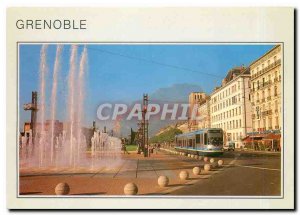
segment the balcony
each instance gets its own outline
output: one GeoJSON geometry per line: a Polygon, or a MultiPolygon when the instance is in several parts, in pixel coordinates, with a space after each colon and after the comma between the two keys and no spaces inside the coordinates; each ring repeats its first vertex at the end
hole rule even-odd
{"type": "Polygon", "coordinates": [[[278,124],[276,127],[275,125],[275,129],[279,129],[279,128],[278,124]]]}
{"type": "Polygon", "coordinates": [[[260,89],[263,89],[268,86],[271,85],[271,81],[267,81],[261,84],[260,85],[260,89]]]}
{"type": "Polygon", "coordinates": [[[278,60],[271,64],[265,68],[262,69],[258,72],[251,76],[251,80],[252,80],[270,70],[281,64],[281,59],[278,59],[278,60]]]}
{"type": "Polygon", "coordinates": [[[261,113],[262,117],[263,117],[267,116],[272,115],[272,110],[266,110],[268,111],[264,111],[261,113]]]}

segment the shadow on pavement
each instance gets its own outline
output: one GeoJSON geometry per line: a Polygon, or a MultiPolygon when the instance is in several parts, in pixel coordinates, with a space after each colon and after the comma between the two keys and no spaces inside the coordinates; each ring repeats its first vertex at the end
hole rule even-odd
{"type": "Polygon", "coordinates": [[[29,195],[40,194],[43,192],[22,192],[24,193],[20,193],[20,195],[29,195]]]}
{"type": "Polygon", "coordinates": [[[98,192],[96,193],[85,193],[71,194],[72,195],[103,195],[107,193],[105,192],[98,192]]]}

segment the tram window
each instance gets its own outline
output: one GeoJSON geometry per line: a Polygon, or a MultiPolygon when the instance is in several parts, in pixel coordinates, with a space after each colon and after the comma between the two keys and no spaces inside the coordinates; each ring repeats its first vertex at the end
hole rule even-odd
{"type": "Polygon", "coordinates": [[[189,143],[188,147],[192,147],[192,139],[189,139],[189,143]]]}
{"type": "Polygon", "coordinates": [[[196,134],[196,143],[200,143],[200,134],[196,134]]]}
{"type": "Polygon", "coordinates": [[[204,144],[207,145],[207,133],[205,133],[204,136],[204,144]]]}

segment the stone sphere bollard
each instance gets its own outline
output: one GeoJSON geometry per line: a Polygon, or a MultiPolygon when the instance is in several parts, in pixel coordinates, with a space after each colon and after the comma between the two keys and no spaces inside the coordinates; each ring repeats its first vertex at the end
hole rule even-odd
{"type": "Polygon", "coordinates": [[[214,158],[211,158],[210,161],[210,163],[214,163],[214,158]]]}
{"type": "Polygon", "coordinates": [[[200,157],[197,155],[195,155],[194,158],[197,159],[200,157]]]}
{"type": "Polygon", "coordinates": [[[179,175],[180,179],[183,180],[187,180],[189,177],[189,173],[186,171],[181,171],[179,175]]]}
{"type": "Polygon", "coordinates": [[[66,183],[59,183],[55,188],[55,194],[58,195],[65,195],[69,194],[70,190],[70,188],[68,184],[66,183]]]}
{"type": "Polygon", "coordinates": [[[191,154],[191,158],[194,158],[194,156],[195,155],[191,154]]]}
{"type": "Polygon", "coordinates": [[[169,182],[169,178],[166,176],[159,176],[158,180],[158,184],[160,187],[164,187],[168,186],[169,182]]]}
{"type": "Polygon", "coordinates": [[[223,166],[224,163],[223,160],[218,160],[218,165],[219,167],[223,166]]]}
{"type": "Polygon", "coordinates": [[[198,159],[201,161],[203,158],[203,156],[199,156],[198,159]]]}
{"type": "Polygon", "coordinates": [[[208,157],[205,157],[203,158],[204,162],[208,162],[208,157]]]}
{"type": "Polygon", "coordinates": [[[206,171],[210,171],[211,167],[211,165],[209,164],[205,164],[204,167],[205,172],[206,171]]]}
{"type": "Polygon", "coordinates": [[[200,167],[194,167],[193,170],[193,174],[195,175],[199,175],[201,171],[200,167]]]}
{"type": "Polygon", "coordinates": [[[134,183],[129,183],[125,185],[124,188],[124,194],[127,195],[136,195],[138,192],[138,188],[136,184],[134,183]]]}
{"type": "Polygon", "coordinates": [[[191,157],[191,154],[188,154],[188,157],[191,157]]]}

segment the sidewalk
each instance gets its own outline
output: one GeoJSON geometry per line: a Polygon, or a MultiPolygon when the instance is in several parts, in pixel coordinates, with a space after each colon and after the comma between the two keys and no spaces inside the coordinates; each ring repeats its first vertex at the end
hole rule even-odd
{"type": "Polygon", "coordinates": [[[78,169],[73,172],[67,170],[60,172],[53,172],[50,175],[50,169],[45,169],[42,174],[38,173],[37,175],[31,174],[36,172],[22,172],[20,179],[20,193],[23,195],[54,195],[54,189],[57,184],[61,182],[65,182],[69,184],[71,189],[70,195],[123,195],[123,189],[125,185],[130,182],[135,182],[139,190],[138,195],[163,195],[184,187],[188,184],[193,184],[202,179],[206,179],[224,169],[220,168],[209,172],[202,171],[200,175],[197,176],[193,175],[192,170],[194,166],[199,166],[203,169],[204,162],[184,156],[174,155],[161,151],[157,154],[151,154],[151,157],[144,158],[143,155],[137,154],[135,153],[122,155],[123,162],[120,165],[110,169],[108,168],[99,167],[91,172],[87,169],[78,169]],[[160,188],[157,183],[157,180],[160,175],[164,175],[169,177],[170,183],[168,187],[164,188],[160,188]],[[190,180],[182,181],[178,177],[181,170],[189,171],[190,180]]]}

